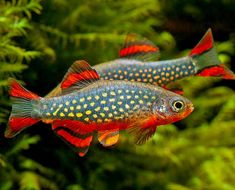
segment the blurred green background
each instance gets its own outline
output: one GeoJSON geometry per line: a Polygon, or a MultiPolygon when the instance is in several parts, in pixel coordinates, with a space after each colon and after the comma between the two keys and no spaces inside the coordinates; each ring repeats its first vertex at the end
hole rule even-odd
{"type": "Polygon", "coordinates": [[[42,96],[46,94],[59,83],[69,66],[77,59],[85,59],[93,65],[117,58],[119,49],[122,45],[127,33],[136,33],[148,38],[161,48],[161,60],[174,58],[186,55],[192,49],[210,26],[212,28],[219,59],[234,71],[235,51],[235,0],[168,0],[137,0],[133,1],[125,0],[27,0],[0,0],[0,147],[0,190],[17,189],[26,190],[52,189],[79,190],[91,189],[104,190],[112,189],[165,190],[235,190],[235,104],[234,81],[223,80],[216,78],[207,78],[191,77],[182,81],[186,95],[195,105],[195,112],[186,119],[173,125],[160,126],[153,138],[144,145],[138,146],[133,143],[130,135],[122,134],[118,145],[112,148],[104,148],[95,141],[84,158],[79,158],[66,144],[53,134],[50,126],[42,123],[36,124],[13,139],[5,139],[3,135],[11,108],[7,91],[7,77],[14,77],[22,81],[28,89],[42,96]]]}

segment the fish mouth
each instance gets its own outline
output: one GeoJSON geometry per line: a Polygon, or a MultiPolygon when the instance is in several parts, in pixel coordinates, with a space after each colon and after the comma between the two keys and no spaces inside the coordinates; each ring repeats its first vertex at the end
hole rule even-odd
{"type": "Polygon", "coordinates": [[[192,103],[191,105],[190,103],[189,108],[190,113],[194,111],[194,107],[192,103]]]}
{"type": "Polygon", "coordinates": [[[184,117],[186,117],[191,114],[194,110],[194,108],[193,104],[189,104],[187,107],[187,111],[185,113],[184,117]]]}

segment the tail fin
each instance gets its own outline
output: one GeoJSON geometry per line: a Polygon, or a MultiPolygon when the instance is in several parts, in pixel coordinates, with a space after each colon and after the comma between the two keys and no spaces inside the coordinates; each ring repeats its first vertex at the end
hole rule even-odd
{"type": "Polygon", "coordinates": [[[198,76],[211,76],[220,77],[224,79],[235,79],[235,74],[220,62],[214,46],[214,42],[212,33],[211,29],[208,29],[204,36],[202,38],[199,42],[192,50],[189,55],[193,60],[196,64],[198,72],[197,73],[198,76]]]}
{"type": "Polygon", "coordinates": [[[10,78],[9,82],[10,84],[10,88],[9,93],[11,97],[13,102],[12,107],[12,111],[9,119],[8,126],[5,132],[5,137],[7,138],[11,138],[13,137],[27,127],[32,125],[40,120],[41,119],[36,119],[31,117],[33,109],[32,101],[30,100],[35,100],[40,98],[39,96],[27,90],[20,85],[16,80],[10,78]]]}

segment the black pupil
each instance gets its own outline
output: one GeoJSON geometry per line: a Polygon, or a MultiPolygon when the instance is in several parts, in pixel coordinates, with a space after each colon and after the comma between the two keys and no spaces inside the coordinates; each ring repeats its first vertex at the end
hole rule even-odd
{"type": "Polygon", "coordinates": [[[181,102],[177,102],[176,101],[175,106],[177,109],[181,109],[183,105],[182,104],[181,102]]]}

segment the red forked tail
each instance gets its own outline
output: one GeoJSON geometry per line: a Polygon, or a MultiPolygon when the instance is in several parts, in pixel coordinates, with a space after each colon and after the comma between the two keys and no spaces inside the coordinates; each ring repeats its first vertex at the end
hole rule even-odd
{"type": "Polygon", "coordinates": [[[216,50],[214,46],[214,42],[212,33],[211,29],[208,29],[208,30],[201,40],[199,42],[192,50],[189,55],[191,57],[197,68],[197,75],[200,76],[209,76],[220,77],[224,79],[235,79],[235,74],[229,69],[224,65],[222,64],[221,63],[216,52],[216,50]]]}
{"type": "Polygon", "coordinates": [[[36,119],[31,117],[31,114],[33,110],[32,104],[31,100],[35,100],[40,98],[39,96],[27,90],[20,85],[16,80],[10,78],[9,82],[10,84],[10,88],[9,93],[11,97],[12,101],[12,111],[9,119],[8,126],[5,132],[5,137],[7,138],[11,138],[13,137],[27,127],[32,125],[40,120],[41,119],[36,119]]]}

